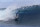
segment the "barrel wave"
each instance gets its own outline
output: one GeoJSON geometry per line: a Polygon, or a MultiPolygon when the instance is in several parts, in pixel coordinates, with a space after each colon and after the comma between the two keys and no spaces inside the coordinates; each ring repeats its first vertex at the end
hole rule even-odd
{"type": "Polygon", "coordinates": [[[0,20],[7,22],[5,21],[8,21],[10,23],[16,24],[14,23],[19,24],[23,25],[21,24],[28,25],[40,25],[40,5],[27,6],[21,6],[21,7],[14,5],[16,6],[10,6],[2,11],[1,9],[0,12],[0,20]]]}

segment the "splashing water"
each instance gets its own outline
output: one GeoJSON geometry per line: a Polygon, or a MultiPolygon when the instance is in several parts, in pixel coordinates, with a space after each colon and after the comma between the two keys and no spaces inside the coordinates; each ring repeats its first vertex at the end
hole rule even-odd
{"type": "Polygon", "coordinates": [[[10,6],[6,9],[4,11],[0,11],[0,20],[7,21],[10,19],[15,19],[16,15],[16,11],[17,13],[16,9],[19,8],[17,5],[13,5],[11,6],[10,6]],[[12,11],[13,11],[13,12],[12,13],[12,11]]]}

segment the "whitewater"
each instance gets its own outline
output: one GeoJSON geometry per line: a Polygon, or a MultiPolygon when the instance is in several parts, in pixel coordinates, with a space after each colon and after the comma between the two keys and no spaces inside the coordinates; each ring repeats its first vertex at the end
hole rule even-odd
{"type": "Polygon", "coordinates": [[[16,15],[17,11],[18,13],[17,8],[19,8],[19,6],[15,5],[11,5],[9,6],[4,10],[2,12],[0,9],[0,20],[7,21],[10,19],[15,19],[16,15]]]}

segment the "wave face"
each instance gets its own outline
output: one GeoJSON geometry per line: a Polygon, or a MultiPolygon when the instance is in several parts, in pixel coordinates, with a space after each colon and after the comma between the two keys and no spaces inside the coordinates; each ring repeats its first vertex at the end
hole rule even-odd
{"type": "Polygon", "coordinates": [[[18,23],[26,25],[40,25],[40,6],[38,5],[34,5],[32,6],[24,7],[20,8],[19,12],[17,13],[19,14],[18,23]]]}

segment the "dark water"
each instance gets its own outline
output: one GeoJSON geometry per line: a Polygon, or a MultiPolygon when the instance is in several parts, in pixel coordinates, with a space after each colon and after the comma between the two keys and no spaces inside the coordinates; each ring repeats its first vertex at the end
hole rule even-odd
{"type": "Polygon", "coordinates": [[[20,25],[8,24],[2,23],[1,22],[0,27],[40,27],[40,26],[30,26],[24,25],[20,25]]]}
{"type": "Polygon", "coordinates": [[[40,27],[40,26],[36,25],[37,26],[31,25],[32,26],[28,25],[30,26],[26,25],[20,25],[10,24],[4,23],[0,23],[0,27],[40,27]]]}

